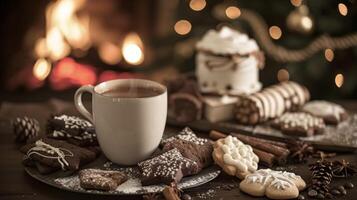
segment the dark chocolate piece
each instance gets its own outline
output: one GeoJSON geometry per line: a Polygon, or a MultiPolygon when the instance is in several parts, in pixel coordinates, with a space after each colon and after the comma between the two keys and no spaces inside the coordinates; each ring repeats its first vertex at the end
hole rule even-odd
{"type": "Polygon", "coordinates": [[[98,145],[95,130],[91,123],[81,118],[74,116],[69,116],[64,114],[62,115],[54,116],[48,120],[48,137],[56,139],[61,139],[66,140],[71,143],[79,146],[83,146],[98,145]]]}

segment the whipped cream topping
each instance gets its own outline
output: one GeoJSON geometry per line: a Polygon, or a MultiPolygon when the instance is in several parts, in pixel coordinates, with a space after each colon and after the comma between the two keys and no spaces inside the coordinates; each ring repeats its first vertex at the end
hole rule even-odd
{"type": "Polygon", "coordinates": [[[255,40],[251,39],[245,34],[227,27],[224,27],[218,31],[214,30],[209,30],[204,36],[196,45],[197,50],[209,51],[215,54],[237,54],[244,55],[260,50],[255,40]]]}

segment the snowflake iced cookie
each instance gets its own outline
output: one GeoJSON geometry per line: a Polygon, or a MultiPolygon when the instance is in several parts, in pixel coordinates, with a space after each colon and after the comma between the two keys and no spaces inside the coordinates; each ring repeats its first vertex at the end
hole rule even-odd
{"type": "Polygon", "coordinates": [[[303,106],[302,110],[305,112],[309,113],[317,117],[323,118],[324,122],[327,124],[331,124],[336,125],[340,122],[346,119],[347,119],[348,115],[344,108],[341,106],[337,104],[331,102],[319,100],[315,100],[307,103],[303,106]]]}
{"type": "Polygon", "coordinates": [[[286,113],[285,113],[281,116],[280,117],[273,120],[271,125],[276,128],[281,130],[284,134],[294,136],[300,137],[305,137],[312,136],[318,134],[320,134],[324,132],[325,124],[322,118],[316,117],[308,113],[300,112],[288,112],[286,113]]]}
{"type": "Polygon", "coordinates": [[[238,178],[243,179],[247,175],[257,170],[259,160],[258,156],[253,153],[252,147],[243,143],[235,137],[227,136],[228,137],[217,140],[214,144],[214,149],[212,155],[215,162],[218,165],[228,174],[233,176],[237,176],[238,178]]]}
{"type": "Polygon", "coordinates": [[[307,186],[303,179],[299,176],[292,173],[280,171],[276,171],[268,169],[260,169],[251,174],[247,175],[244,180],[240,184],[240,189],[244,192],[249,194],[253,196],[266,196],[271,199],[288,199],[297,198],[299,194],[299,191],[303,190],[307,186]]]}

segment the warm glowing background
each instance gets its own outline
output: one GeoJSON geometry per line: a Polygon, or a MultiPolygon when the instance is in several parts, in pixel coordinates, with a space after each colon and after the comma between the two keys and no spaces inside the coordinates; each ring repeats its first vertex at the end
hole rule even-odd
{"type": "MultiPolygon", "coordinates": [[[[328,2],[295,0],[285,1],[268,0],[263,2],[259,0],[243,1],[231,0],[219,1],[197,0],[149,0],[145,1],[137,0],[130,1],[118,0],[39,0],[35,2],[15,0],[3,3],[1,15],[2,40],[0,78],[0,88],[5,97],[15,94],[45,94],[57,96],[67,92],[69,98],[76,88],[85,84],[96,84],[107,80],[119,78],[146,78],[159,81],[176,76],[182,72],[192,72],[194,68],[195,43],[208,29],[221,27],[227,25],[248,33],[253,38],[254,29],[241,19],[242,9],[249,9],[262,15],[268,26],[265,30],[273,42],[294,49],[302,48],[318,36],[326,34],[338,36],[356,32],[357,28],[354,24],[356,17],[356,3],[351,1],[333,0],[328,2]]],[[[295,80],[308,86],[315,98],[327,98],[336,99],[357,97],[357,74],[356,47],[342,50],[327,48],[305,61],[293,63],[281,63],[267,57],[266,66],[261,72],[262,82],[266,85],[287,80],[295,80]]]]}

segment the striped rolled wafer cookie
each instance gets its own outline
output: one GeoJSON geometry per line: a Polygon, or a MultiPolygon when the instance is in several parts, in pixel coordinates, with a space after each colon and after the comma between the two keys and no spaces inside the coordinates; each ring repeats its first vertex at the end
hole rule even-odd
{"type": "Polygon", "coordinates": [[[291,81],[287,81],[274,85],[270,86],[259,92],[249,95],[241,96],[240,102],[236,104],[235,112],[237,121],[240,123],[253,125],[262,122],[281,116],[284,112],[296,110],[306,103],[310,99],[310,95],[308,90],[303,86],[297,83],[291,81]]]}

